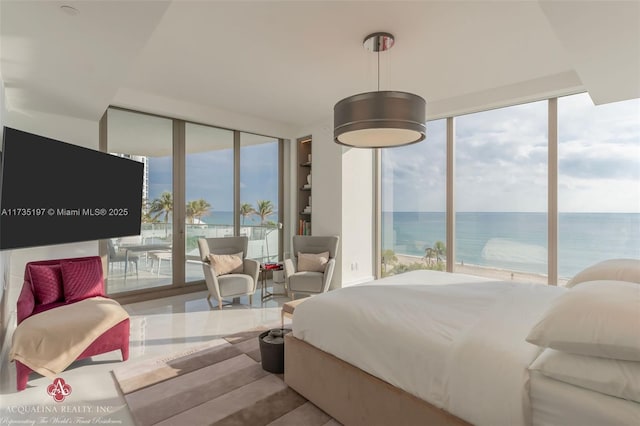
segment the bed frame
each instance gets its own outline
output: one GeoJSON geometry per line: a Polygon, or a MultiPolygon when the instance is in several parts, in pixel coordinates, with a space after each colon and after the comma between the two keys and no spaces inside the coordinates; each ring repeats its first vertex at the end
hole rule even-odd
{"type": "Polygon", "coordinates": [[[294,337],[290,332],[285,337],[285,366],[284,381],[289,386],[338,421],[347,426],[352,425],[417,425],[470,426],[467,422],[408,393],[336,357],[294,337]]]}

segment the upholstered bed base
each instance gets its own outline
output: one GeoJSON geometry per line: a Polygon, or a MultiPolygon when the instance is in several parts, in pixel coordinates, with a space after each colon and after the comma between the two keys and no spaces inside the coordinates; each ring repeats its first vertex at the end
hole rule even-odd
{"type": "Polygon", "coordinates": [[[289,332],[285,339],[285,367],[284,380],[288,385],[335,419],[346,426],[373,425],[470,425],[463,420],[373,376],[346,362],[305,342],[294,337],[289,332]]]}

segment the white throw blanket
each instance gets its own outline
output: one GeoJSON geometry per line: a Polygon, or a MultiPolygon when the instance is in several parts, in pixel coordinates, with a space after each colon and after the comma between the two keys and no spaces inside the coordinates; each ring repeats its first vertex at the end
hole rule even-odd
{"type": "Polygon", "coordinates": [[[45,311],[27,318],[18,325],[14,333],[12,346],[9,356],[10,361],[17,360],[44,376],[52,378],[65,369],[97,338],[112,327],[129,317],[128,313],[114,300],[102,297],[95,297],[45,311]]]}

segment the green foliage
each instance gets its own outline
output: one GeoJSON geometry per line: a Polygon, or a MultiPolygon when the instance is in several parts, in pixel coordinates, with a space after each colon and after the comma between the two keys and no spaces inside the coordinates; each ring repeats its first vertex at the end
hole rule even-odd
{"type": "Polygon", "coordinates": [[[434,264],[428,264],[424,262],[413,262],[409,264],[397,264],[387,271],[383,271],[382,276],[387,276],[394,275],[415,270],[419,270],[423,269],[428,270],[432,270],[445,271],[445,262],[438,262],[434,264]]]}
{"type": "Polygon", "coordinates": [[[164,223],[168,223],[169,216],[172,212],[173,204],[172,194],[169,192],[163,192],[160,197],[153,200],[150,205],[149,212],[153,220],[157,220],[160,216],[164,216],[164,223]]]}
{"type": "Polygon", "coordinates": [[[258,200],[256,209],[253,213],[260,217],[260,225],[264,225],[268,216],[274,214],[274,207],[271,201],[267,200],[258,200]]]}
{"type": "Polygon", "coordinates": [[[390,271],[393,270],[393,266],[398,260],[393,250],[387,248],[382,254],[382,277],[389,275],[390,271]]]}
{"type": "Polygon", "coordinates": [[[398,260],[393,250],[387,249],[382,254],[382,260],[383,264],[392,264],[397,262],[398,260]]]}
{"type": "Polygon", "coordinates": [[[152,221],[157,221],[162,215],[164,219],[163,221],[165,225],[165,237],[168,237],[168,226],[169,216],[172,212],[173,204],[172,193],[164,191],[166,192],[161,193],[160,197],[152,201],[150,207],[149,211],[150,217],[152,221]]]}
{"type": "Polygon", "coordinates": [[[197,218],[199,221],[202,217],[210,212],[212,207],[210,203],[203,199],[197,199],[199,200],[188,201],[186,205],[186,215],[187,223],[193,224],[197,218]]]}
{"type": "Polygon", "coordinates": [[[247,217],[252,215],[256,213],[256,211],[250,203],[242,203],[240,207],[240,214],[242,218],[242,225],[246,224],[245,223],[245,220],[247,217]]]}
{"type": "Polygon", "coordinates": [[[425,254],[421,261],[412,262],[408,264],[398,263],[398,259],[393,250],[386,249],[382,254],[382,275],[383,277],[421,269],[444,271],[446,268],[446,263],[444,259],[446,255],[446,245],[441,241],[436,241],[433,247],[426,247],[425,254]]]}

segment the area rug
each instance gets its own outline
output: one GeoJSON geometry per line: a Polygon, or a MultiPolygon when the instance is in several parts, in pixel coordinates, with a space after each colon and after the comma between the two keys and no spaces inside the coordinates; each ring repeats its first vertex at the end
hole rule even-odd
{"type": "Polygon", "coordinates": [[[134,360],[112,372],[123,394],[133,418],[138,426],[157,425],[204,425],[229,426],[233,425],[306,426],[339,426],[340,424],[285,384],[281,374],[273,374],[261,369],[258,335],[267,328],[260,328],[230,335],[176,354],[138,361],[134,360]]]}

